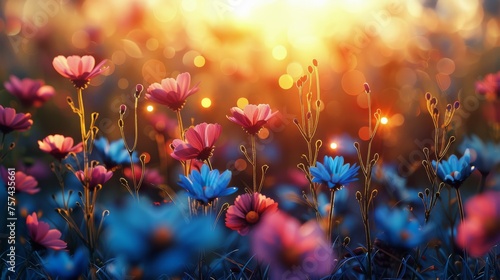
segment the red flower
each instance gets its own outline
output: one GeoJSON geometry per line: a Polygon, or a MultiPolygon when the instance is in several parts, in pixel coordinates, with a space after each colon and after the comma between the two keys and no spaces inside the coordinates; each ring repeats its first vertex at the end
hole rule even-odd
{"type": "Polygon", "coordinates": [[[171,154],[172,157],[178,160],[184,160],[197,159],[201,161],[205,161],[211,157],[214,149],[214,144],[221,134],[221,125],[217,124],[200,123],[194,127],[191,127],[186,131],[185,136],[186,141],[178,139],[173,140],[172,147],[173,145],[174,150],[171,154]]]}
{"type": "Polygon", "coordinates": [[[187,97],[195,93],[199,90],[198,84],[191,88],[190,89],[191,77],[189,73],[185,72],[178,75],[176,79],[170,78],[163,79],[161,83],[154,83],[147,88],[146,98],[155,102],[165,105],[174,111],[178,111],[182,109],[186,101],[187,97]]]}
{"type": "Polygon", "coordinates": [[[54,135],[50,135],[43,139],[38,141],[39,147],[41,150],[50,154],[58,160],[62,160],[71,152],[77,153],[82,151],[83,149],[82,143],[76,144],[78,145],[73,146],[74,140],[70,137],[65,137],[62,135],[56,134],[54,135]]]}
{"type": "Polygon", "coordinates": [[[49,99],[55,94],[55,90],[52,86],[44,85],[44,82],[41,80],[34,80],[27,78],[21,80],[15,76],[11,75],[10,77],[10,81],[5,82],[4,85],[7,90],[11,94],[19,99],[24,106],[29,107],[39,107],[49,99]]]}
{"type": "Polygon", "coordinates": [[[95,65],[95,60],[93,56],[86,55],[81,57],[76,55],[65,57],[60,55],[54,58],[53,62],[53,66],[58,73],[62,75],[62,76],[71,80],[76,88],[83,89],[87,87],[90,82],[90,79],[98,75],[107,68],[101,68],[106,63],[105,59],[96,66],[95,65]]]}
{"type": "Polygon", "coordinates": [[[456,242],[461,248],[466,249],[469,254],[474,257],[480,257],[484,255],[496,244],[500,241],[500,192],[494,192],[490,191],[473,197],[467,201],[465,207],[466,219],[458,226],[457,231],[456,242]]]}
{"type": "Polygon", "coordinates": [[[492,100],[497,99],[500,95],[500,71],[496,73],[491,73],[486,75],[483,80],[479,81],[476,81],[475,86],[477,94],[478,93],[486,96],[486,98],[492,100]]]}
{"type": "Polygon", "coordinates": [[[57,250],[61,250],[66,248],[67,244],[59,238],[62,236],[60,231],[56,229],[50,229],[50,225],[42,221],[38,221],[37,215],[34,211],[33,214],[27,216],[26,223],[29,235],[31,239],[32,245],[36,250],[43,248],[47,248],[57,250]]]}
{"type": "MultiPolygon", "coordinates": [[[[161,176],[157,169],[148,169],[147,167],[144,174],[143,185],[151,185],[156,186],[164,183],[165,180],[162,175],[161,176]]],[[[135,164],[134,167],[134,172],[135,176],[134,176],[137,182],[140,180],[141,176],[142,169],[141,165],[135,164]]],[[[123,172],[126,178],[132,179],[132,169],[129,167],[125,168],[124,168],[123,172]]]]}
{"type": "Polygon", "coordinates": [[[253,135],[257,134],[267,122],[270,118],[274,116],[278,111],[271,113],[271,107],[267,104],[258,104],[260,105],[247,104],[243,110],[237,107],[230,108],[231,116],[226,116],[229,120],[241,126],[248,134],[253,135]]]}
{"type": "Polygon", "coordinates": [[[15,130],[19,131],[23,131],[27,130],[32,127],[33,121],[31,118],[31,114],[29,113],[23,114],[25,113],[16,113],[15,109],[7,107],[5,108],[0,104],[0,130],[3,134],[7,134],[15,130]]]}
{"type": "Polygon", "coordinates": [[[87,174],[83,171],[82,170],[76,171],[75,175],[82,183],[85,187],[86,186],[87,179],[89,183],[88,185],[89,189],[93,190],[100,184],[101,186],[105,183],[112,177],[113,173],[112,171],[108,171],[105,167],[101,165],[98,165],[87,169],[87,174]]]}
{"type": "MultiPolygon", "coordinates": [[[[30,194],[34,194],[40,191],[40,190],[41,189],[37,188],[38,184],[37,180],[32,176],[30,176],[21,171],[16,171],[14,176],[15,178],[15,188],[16,192],[22,192],[30,194]]],[[[2,179],[5,183],[9,181],[8,177],[9,177],[8,171],[5,167],[1,166],[0,167],[0,175],[2,179]]]]}
{"type": "Polygon", "coordinates": [[[247,193],[237,197],[234,204],[228,208],[226,215],[226,226],[242,235],[247,235],[251,228],[255,225],[267,214],[277,211],[278,204],[274,200],[256,192],[252,194],[247,193]]]}

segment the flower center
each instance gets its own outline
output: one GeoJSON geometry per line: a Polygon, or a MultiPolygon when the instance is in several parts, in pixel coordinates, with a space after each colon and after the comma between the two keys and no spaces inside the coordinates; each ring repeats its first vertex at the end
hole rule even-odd
{"type": "Polygon", "coordinates": [[[152,247],[158,250],[161,250],[169,247],[172,243],[173,239],[173,235],[171,231],[166,227],[160,227],[155,230],[154,231],[151,237],[151,241],[152,247]]]}
{"type": "Polygon", "coordinates": [[[253,224],[257,223],[259,219],[259,214],[257,212],[252,210],[253,211],[249,211],[246,215],[245,218],[248,223],[253,224]]]}

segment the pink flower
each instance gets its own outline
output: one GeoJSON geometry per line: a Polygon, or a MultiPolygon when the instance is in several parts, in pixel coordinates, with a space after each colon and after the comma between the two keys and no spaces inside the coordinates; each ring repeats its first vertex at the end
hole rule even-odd
{"type": "MultiPolygon", "coordinates": [[[[164,183],[165,180],[163,176],[155,169],[149,169],[147,167],[144,174],[143,185],[151,185],[156,186],[164,183]]],[[[141,165],[136,164],[135,166],[134,164],[134,172],[137,183],[140,180],[142,169],[141,165]]],[[[123,170],[125,177],[132,179],[132,170],[129,166],[123,170]]]]}
{"type": "Polygon", "coordinates": [[[65,137],[62,135],[56,134],[54,135],[50,135],[43,139],[38,141],[39,147],[41,150],[50,154],[58,160],[62,160],[71,152],[77,153],[82,151],[83,149],[82,143],[76,144],[78,145],[73,146],[74,140],[70,137],[65,137]]]}
{"type": "Polygon", "coordinates": [[[222,128],[220,124],[212,124],[202,123],[190,128],[185,132],[185,141],[179,139],[174,139],[172,145],[174,150],[171,154],[172,157],[178,160],[184,160],[197,159],[201,161],[204,161],[208,159],[212,156],[215,142],[220,136],[222,128]]]}
{"type": "Polygon", "coordinates": [[[271,107],[267,104],[258,104],[260,105],[247,104],[243,110],[237,107],[230,108],[231,116],[226,116],[229,120],[241,126],[248,134],[253,135],[257,134],[268,121],[272,117],[279,111],[271,112],[271,107]]]}
{"type": "Polygon", "coordinates": [[[226,215],[226,226],[231,229],[236,231],[243,236],[248,234],[248,233],[252,227],[259,223],[259,221],[269,213],[277,211],[278,204],[274,200],[256,192],[252,194],[247,193],[237,197],[234,204],[228,208],[226,215]]]}
{"type": "Polygon", "coordinates": [[[7,90],[11,94],[19,99],[24,106],[28,107],[32,106],[38,108],[55,94],[55,90],[52,86],[44,85],[44,82],[41,80],[34,80],[27,78],[21,80],[15,76],[11,75],[10,77],[10,81],[5,82],[4,85],[7,90]]]}
{"type": "Polygon", "coordinates": [[[81,89],[85,89],[88,85],[90,83],[90,79],[98,75],[108,67],[102,68],[106,61],[105,59],[96,66],[95,65],[95,60],[93,56],[86,55],[81,57],[76,55],[65,57],[60,55],[60,56],[55,57],[52,64],[56,71],[64,77],[70,79],[73,83],[75,87],[81,89]]]}
{"type": "Polygon", "coordinates": [[[170,78],[163,79],[161,83],[154,83],[147,88],[146,98],[155,102],[165,105],[174,111],[178,111],[182,109],[186,101],[187,97],[195,93],[199,90],[198,84],[191,88],[190,89],[191,77],[189,73],[185,72],[178,75],[176,79],[170,78]]]}
{"type": "Polygon", "coordinates": [[[50,229],[50,225],[42,221],[38,222],[37,214],[33,211],[32,215],[28,215],[26,221],[29,236],[31,240],[33,246],[36,250],[44,248],[47,248],[55,250],[61,250],[66,248],[67,244],[59,238],[62,236],[60,231],[56,229],[50,229]]]}
{"type": "Polygon", "coordinates": [[[15,109],[7,107],[4,108],[1,104],[0,107],[0,130],[4,135],[16,130],[19,131],[23,131],[27,130],[32,127],[33,121],[31,118],[31,114],[29,113],[23,114],[25,113],[16,113],[15,109]]]}
{"type": "Polygon", "coordinates": [[[492,100],[497,99],[500,95],[500,71],[496,73],[491,73],[486,75],[483,80],[479,81],[476,81],[475,85],[477,94],[478,93],[484,95],[489,99],[492,100]]]}
{"type": "Polygon", "coordinates": [[[320,278],[331,273],[334,266],[334,255],[332,249],[325,238],[326,236],[316,221],[312,220],[302,225],[294,218],[280,211],[278,211],[263,218],[259,224],[253,231],[251,235],[251,247],[257,259],[270,265],[270,279],[313,279],[320,278]]]}
{"type": "Polygon", "coordinates": [[[105,183],[112,177],[113,173],[112,171],[108,171],[105,167],[101,165],[98,165],[87,169],[87,174],[83,171],[82,170],[76,171],[75,175],[80,181],[83,185],[83,186],[87,186],[87,181],[89,189],[93,190],[98,186],[96,185],[101,185],[101,186],[105,183]]]}
{"type": "MultiPolygon", "coordinates": [[[[15,182],[15,188],[16,192],[22,192],[30,194],[34,194],[40,191],[40,190],[41,189],[37,188],[38,184],[37,180],[33,177],[28,175],[21,171],[15,171],[15,173],[13,176],[15,179],[14,184],[15,182]]],[[[4,167],[0,165],[0,175],[2,179],[5,183],[10,182],[8,170],[4,167]]]]}
{"type": "Polygon", "coordinates": [[[480,257],[487,253],[492,247],[500,241],[500,192],[496,192],[490,191],[473,197],[466,202],[465,209],[466,217],[464,221],[458,226],[457,231],[456,242],[461,248],[466,249],[469,254],[474,257],[480,257]]]}

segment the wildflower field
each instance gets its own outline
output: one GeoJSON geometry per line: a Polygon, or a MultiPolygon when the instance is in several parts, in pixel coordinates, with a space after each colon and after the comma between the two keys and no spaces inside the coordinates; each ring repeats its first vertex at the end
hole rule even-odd
{"type": "Polygon", "coordinates": [[[385,0],[381,1],[189,0],[0,0],[0,213],[0,279],[305,279],[500,279],[500,175],[500,2],[493,0],[385,0]]]}

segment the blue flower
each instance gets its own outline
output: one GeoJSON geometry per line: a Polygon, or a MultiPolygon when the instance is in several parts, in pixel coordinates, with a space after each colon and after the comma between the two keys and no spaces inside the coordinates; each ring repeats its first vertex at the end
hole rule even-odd
{"type": "Polygon", "coordinates": [[[336,190],[340,189],[347,184],[358,180],[357,175],[359,168],[355,163],[352,167],[349,163],[344,164],[344,158],[341,156],[336,156],[334,160],[331,156],[325,156],[323,163],[317,162],[316,167],[311,167],[310,171],[313,176],[313,182],[327,184],[330,189],[336,190]]]}
{"type": "Polygon", "coordinates": [[[486,174],[490,172],[494,167],[500,163],[500,146],[490,141],[485,143],[477,135],[473,135],[469,138],[465,137],[463,141],[459,146],[459,151],[464,152],[468,147],[471,153],[471,162],[481,173],[486,174]]]}
{"type": "Polygon", "coordinates": [[[382,234],[378,237],[385,242],[393,246],[410,249],[415,247],[426,241],[431,231],[429,226],[425,226],[422,230],[418,221],[414,219],[410,219],[410,212],[406,209],[400,209],[396,208],[390,209],[386,206],[381,206],[375,210],[375,223],[382,234]]]}
{"type": "Polygon", "coordinates": [[[209,166],[205,164],[201,166],[201,171],[193,170],[189,176],[180,175],[180,180],[179,185],[185,189],[190,197],[197,200],[203,204],[207,204],[219,197],[230,195],[237,191],[237,187],[227,187],[231,179],[231,172],[227,170],[220,174],[218,170],[209,170],[209,166]]]}
{"type": "MultiPolygon", "coordinates": [[[[456,188],[458,188],[471,174],[474,168],[470,163],[470,154],[469,149],[466,149],[463,156],[459,160],[456,155],[452,155],[446,160],[442,160],[438,165],[437,174],[440,179],[444,182],[456,188]]],[[[436,169],[436,161],[433,160],[432,163],[433,168],[436,169]]]]}
{"type": "MultiPolygon", "coordinates": [[[[113,256],[114,261],[110,263],[104,270],[116,276],[126,274],[130,275],[138,273],[144,279],[156,279],[160,276],[171,276],[178,275],[188,266],[196,263],[200,252],[211,249],[218,245],[221,234],[219,228],[212,229],[213,220],[206,216],[197,216],[190,219],[184,215],[189,212],[186,206],[179,203],[164,204],[157,206],[143,198],[139,203],[132,199],[120,208],[111,209],[109,215],[105,221],[107,227],[104,233],[104,239],[113,256]]],[[[183,198],[176,198],[179,202],[187,199],[183,198]]]]}
{"type": "Polygon", "coordinates": [[[43,264],[45,269],[49,275],[56,279],[75,279],[79,276],[85,273],[86,268],[87,270],[89,259],[88,254],[85,248],[81,247],[77,249],[73,256],[70,256],[67,251],[52,251],[48,256],[44,258],[43,264]]]}
{"type": "MultiPolygon", "coordinates": [[[[107,169],[112,169],[120,165],[126,164],[130,164],[130,159],[128,151],[126,149],[122,139],[117,140],[110,143],[108,141],[104,136],[94,141],[94,146],[99,156],[100,161],[105,165],[107,169]]],[[[133,162],[137,164],[138,160],[137,153],[134,151],[132,155],[133,157],[133,162]]]]}

